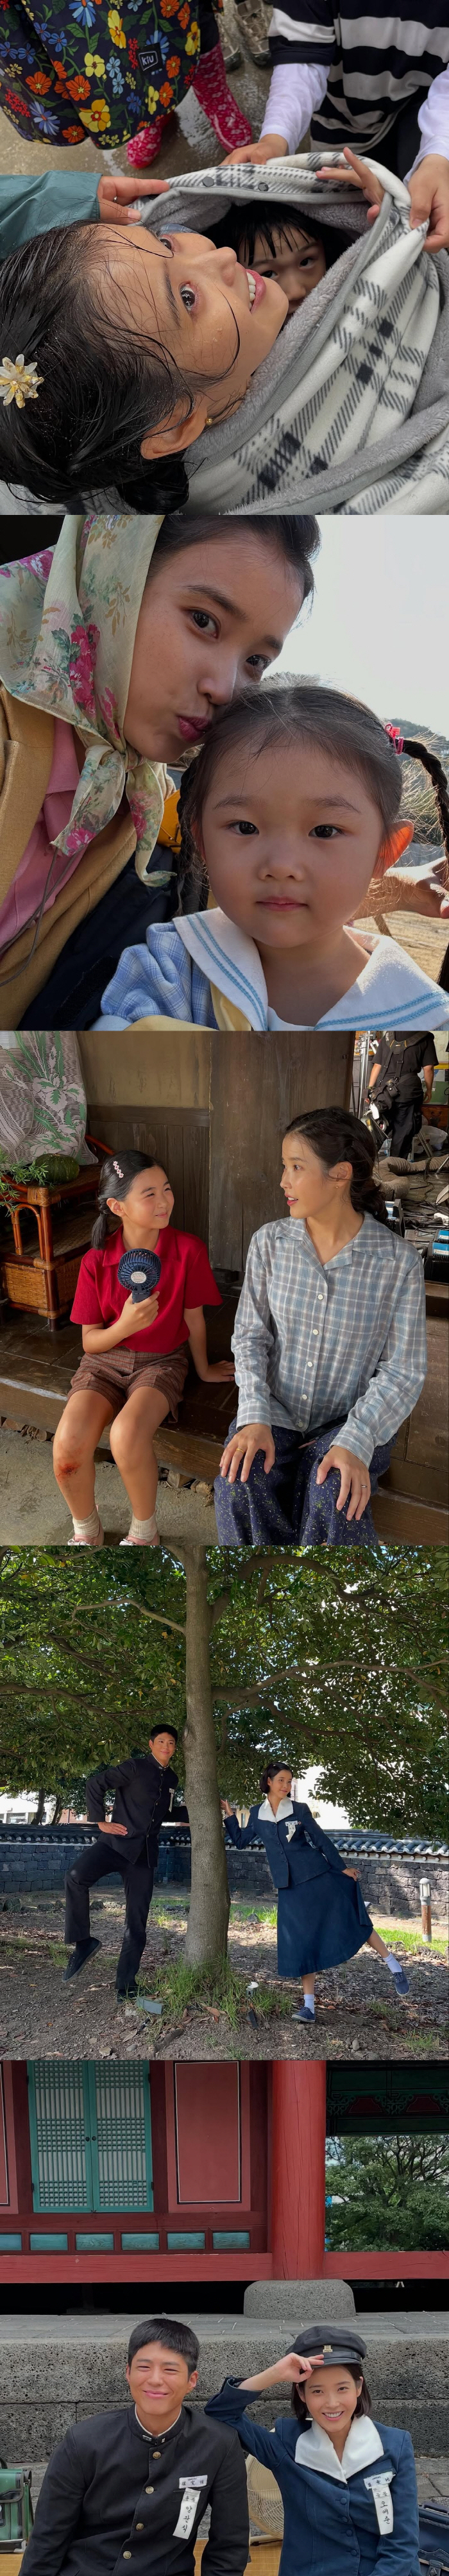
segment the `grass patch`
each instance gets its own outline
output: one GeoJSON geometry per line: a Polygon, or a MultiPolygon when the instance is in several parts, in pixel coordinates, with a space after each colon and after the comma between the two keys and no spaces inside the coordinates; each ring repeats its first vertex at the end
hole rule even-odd
{"type": "Polygon", "coordinates": [[[191,1968],[181,1961],[163,1961],[156,1971],[139,1977],[139,1991],[144,1995],[156,1989],[158,1999],[172,2019],[180,2019],[187,2011],[225,2015],[231,2030],[237,2028],[239,2021],[253,2009],[257,2018],[274,2016],[290,2018],[293,1996],[260,1982],[254,1995],[248,1993],[248,1980],[224,1960],[215,1967],[191,1968]]]}
{"type": "Polygon", "coordinates": [[[431,1949],[443,1957],[447,1956],[448,1944],[448,1936],[444,1934],[434,1934],[430,1950],[423,1944],[422,1935],[417,1931],[401,1926],[392,1933],[389,1925],[379,1924],[376,1928],[389,1947],[396,1946],[405,1948],[410,1954],[427,1956],[431,1954],[431,1949]]]}
{"type": "Polygon", "coordinates": [[[0,1942],[0,1963],[7,1959],[12,1965],[19,1951],[26,1956],[32,1956],[36,1965],[42,1960],[50,1960],[53,1964],[65,1966],[67,1962],[67,1953],[65,1945],[60,1939],[54,1938],[50,1935],[30,1934],[19,1934],[0,1942]]]}

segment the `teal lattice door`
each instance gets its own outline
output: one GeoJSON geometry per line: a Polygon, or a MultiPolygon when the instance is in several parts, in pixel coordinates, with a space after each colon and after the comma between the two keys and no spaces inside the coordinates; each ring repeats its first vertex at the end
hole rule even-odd
{"type": "Polygon", "coordinates": [[[38,2212],[147,2211],[153,2207],[150,2094],[148,2068],[138,2063],[36,2060],[28,2064],[29,2111],[34,2210],[38,2212]]]}

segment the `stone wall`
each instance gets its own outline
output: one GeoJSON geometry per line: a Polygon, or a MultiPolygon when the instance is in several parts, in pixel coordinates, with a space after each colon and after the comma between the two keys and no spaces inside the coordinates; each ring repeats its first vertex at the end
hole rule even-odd
{"type": "MultiPolygon", "coordinates": [[[[441,1850],[410,1841],[410,1846],[384,1838],[335,1831],[332,1836],[343,1857],[358,1867],[364,1901],[385,1916],[417,1917],[420,1911],[419,1880],[423,1874],[430,1876],[432,1909],[435,1921],[448,1921],[449,1880],[447,1855],[441,1850]]],[[[12,1903],[24,1895],[43,1896],[63,1891],[64,1877],[75,1856],[95,1835],[95,1828],[79,1824],[51,1827],[0,1825],[0,1901],[12,1903]]],[[[240,1852],[228,1846],[228,1870],[231,1895],[245,1899],[277,1901],[263,1846],[240,1852]]],[[[156,1886],[190,1886],[190,1837],[185,1827],[175,1832],[161,1833],[156,1886]]],[[[117,1884],[112,1876],[101,1883],[103,1889],[117,1884]]]]}
{"type": "MultiPolygon", "coordinates": [[[[71,2424],[90,2414],[118,2407],[126,2400],[124,2373],[127,2343],[132,2326],[153,2303],[147,2282],[130,2316],[4,2318],[0,2333],[0,2453],[10,2461],[44,2460],[71,2424]]],[[[448,2393],[449,2315],[412,2313],[357,2318],[367,2343],[366,2372],[376,2419],[410,2431],[417,2451],[433,2455],[449,2450],[449,2404],[448,2393]]],[[[266,2315],[188,2317],[200,2341],[199,2402],[204,2403],[228,2374],[243,2377],[267,2366],[291,2346],[293,2329],[312,2319],[310,2295],[313,2286],[315,2313],[341,2314],[341,2284],[309,2284],[265,2284],[266,2315]],[[269,2298],[281,2287],[286,2294],[286,2314],[273,2313],[269,2298]]],[[[289,2413],[290,2397],[287,2385],[271,2393],[264,2402],[253,2401],[260,2421],[272,2424],[275,2414],[289,2413]]]]}

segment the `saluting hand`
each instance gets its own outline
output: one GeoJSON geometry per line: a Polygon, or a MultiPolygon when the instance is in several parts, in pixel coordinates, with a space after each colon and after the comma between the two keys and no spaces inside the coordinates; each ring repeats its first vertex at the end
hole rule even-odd
{"type": "Polygon", "coordinates": [[[321,2351],[312,2356],[308,2357],[303,2356],[294,2351],[286,2355],[275,2367],[276,2376],[281,2380],[289,2379],[295,2384],[299,2384],[310,2376],[314,2367],[322,2361],[323,2355],[321,2351]]]}

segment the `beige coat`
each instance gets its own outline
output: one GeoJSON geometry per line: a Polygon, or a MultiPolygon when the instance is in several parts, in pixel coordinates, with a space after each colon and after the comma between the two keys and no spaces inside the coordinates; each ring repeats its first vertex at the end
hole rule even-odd
{"type": "MultiPolygon", "coordinates": [[[[44,986],[69,937],[90,909],[94,908],[124,868],[136,845],[136,833],[128,808],[123,804],[119,814],[96,836],[65,886],[61,887],[50,910],[41,919],[33,955],[35,924],[28,924],[0,955],[0,1026],[10,1030],[19,1025],[30,1004],[44,986]]],[[[26,704],[12,696],[5,687],[0,687],[0,907],[5,901],[39,815],[49,784],[53,759],[54,719],[50,714],[26,704]]]]}

